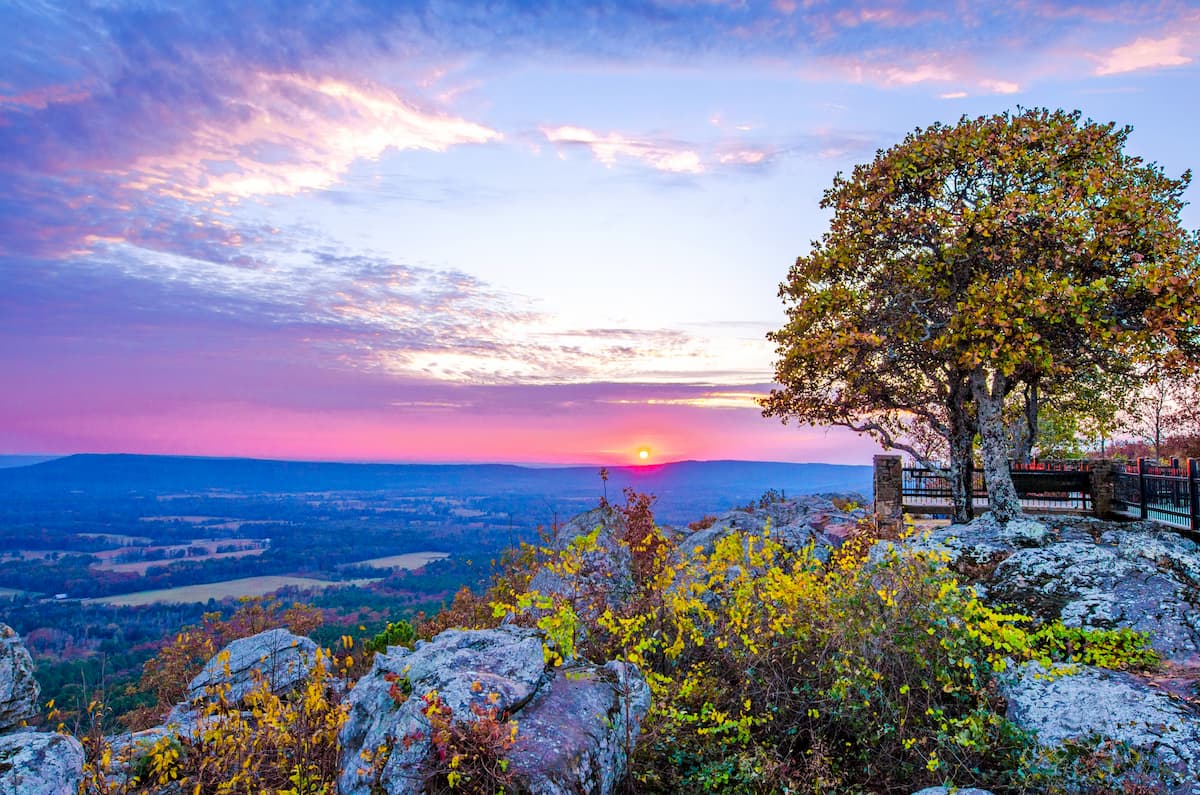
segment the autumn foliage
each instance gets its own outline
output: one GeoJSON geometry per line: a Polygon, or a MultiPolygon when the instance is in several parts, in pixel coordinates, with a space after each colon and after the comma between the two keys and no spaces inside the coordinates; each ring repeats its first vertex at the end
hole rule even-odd
{"type": "Polygon", "coordinates": [[[838,175],[820,203],[833,214],[828,231],[794,264],[779,291],[789,315],[785,326],[768,336],[777,346],[776,380],[781,386],[764,401],[764,414],[802,422],[849,427],[922,459],[925,450],[907,442],[913,422],[945,439],[958,519],[969,517],[970,472],[978,433],[992,509],[1003,520],[1020,511],[1006,463],[1013,449],[1005,428],[1005,406],[1026,388],[1051,396],[1085,390],[1098,381],[1111,390],[1122,387],[1120,376],[1139,363],[1195,363],[1200,345],[1200,255],[1196,234],[1181,227],[1180,213],[1191,173],[1174,178],[1125,150],[1131,129],[1084,120],[1079,113],[1030,109],[920,128],[849,175],[838,175]]]}
{"type": "Polygon", "coordinates": [[[322,624],[321,611],[305,605],[296,604],[286,607],[276,600],[255,598],[243,600],[241,605],[227,620],[218,612],[205,614],[199,625],[184,628],[152,658],[145,663],[136,690],[153,695],[155,704],[121,716],[124,724],[132,730],[144,729],[159,723],[173,706],[183,700],[188,684],[217,652],[233,640],[250,636],[271,628],[283,626],[295,634],[306,635],[322,624]]]}

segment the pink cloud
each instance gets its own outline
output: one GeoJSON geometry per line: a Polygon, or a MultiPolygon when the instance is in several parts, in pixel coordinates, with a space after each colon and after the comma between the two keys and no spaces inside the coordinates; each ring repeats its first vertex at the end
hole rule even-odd
{"type": "Polygon", "coordinates": [[[26,110],[43,110],[51,105],[72,103],[84,101],[91,96],[90,91],[83,86],[63,85],[50,85],[33,89],[16,94],[5,95],[0,93],[0,108],[5,105],[26,110]]]}
{"type": "Polygon", "coordinates": [[[175,150],[136,158],[129,166],[127,188],[150,190],[183,199],[240,198],[269,195],[287,195],[330,187],[359,159],[376,159],[389,150],[420,150],[442,152],[455,145],[487,142],[502,138],[500,133],[485,126],[449,115],[421,110],[388,89],[293,74],[258,73],[247,82],[244,97],[229,100],[239,112],[235,118],[223,118],[198,125],[175,150]]]}
{"type": "Polygon", "coordinates": [[[317,460],[414,460],[430,462],[493,461],[606,464],[632,462],[637,448],[648,447],[657,461],[727,458],[734,449],[740,459],[868,463],[877,446],[840,429],[786,428],[766,420],[753,408],[719,411],[680,404],[580,406],[545,413],[501,416],[489,411],[449,412],[439,408],[409,407],[379,411],[348,410],[312,411],[234,401],[158,408],[131,406],[123,411],[53,415],[47,412],[8,423],[5,436],[14,451],[35,449],[49,453],[88,451],[260,457],[317,460]]]}
{"type": "Polygon", "coordinates": [[[1141,70],[1184,65],[1192,62],[1193,58],[1184,54],[1185,38],[1179,34],[1158,39],[1139,37],[1132,43],[1115,48],[1102,57],[1094,72],[1101,76],[1141,70]]]}

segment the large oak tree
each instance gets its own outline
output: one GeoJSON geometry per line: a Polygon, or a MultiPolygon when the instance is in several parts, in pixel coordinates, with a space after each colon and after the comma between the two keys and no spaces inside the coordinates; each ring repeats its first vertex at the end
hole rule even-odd
{"type": "Polygon", "coordinates": [[[919,129],[848,176],[838,175],[820,203],[834,214],[827,232],[794,264],[780,290],[789,320],[768,338],[777,344],[776,388],[764,402],[764,414],[808,423],[841,425],[873,436],[890,448],[907,449],[901,436],[906,422],[924,422],[947,439],[956,518],[968,518],[973,439],[978,432],[990,507],[1002,522],[1021,512],[1008,468],[1011,446],[1002,415],[1005,399],[1019,387],[1063,390],[1097,372],[1119,373],[1135,362],[1171,354],[1195,355],[1200,317],[1196,236],[1181,227],[1179,215],[1190,172],[1177,179],[1124,150],[1130,129],[1081,119],[1080,114],[1034,108],[919,129]]]}

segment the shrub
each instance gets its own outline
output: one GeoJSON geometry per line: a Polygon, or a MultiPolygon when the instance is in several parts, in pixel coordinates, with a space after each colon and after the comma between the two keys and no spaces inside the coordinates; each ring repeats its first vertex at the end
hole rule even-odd
{"type": "Polygon", "coordinates": [[[1136,669],[1155,669],[1161,664],[1161,657],[1149,644],[1148,635],[1128,628],[1106,630],[1077,627],[1068,627],[1056,620],[1045,625],[1032,634],[1028,640],[1035,655],[1048,661],[1075,663],[1080,663],[1117,670],[1136,669]]]}
{"type": "MultiPolygon", "coordinates": [[[[530,594],[494,605],[497,616],[512,612],[549,630],[569,624],[580,655],[594,659],[621,658],[640,666],[652,687],[653,705],[636,752],[632,773],[637,789],[644,792],[908,791],[920,784],[987,784],[1012,778],[1034,757],[1030,739],[1006,719],[994,678],[1013,659],[1071,660],[1119,667],[1149,665],[1155,657],[1137,633],[1070,629],[1056,623],[1032,632],[1029,618],[988,607],[935,554],[905,555],[890,545],[880,547],[867,524],[827,559],[812,546],[791,551],[773,540],[768,527],[758,534],[729,534],[717,542],[711,554],[676,555],[665,543],[657,547],[630,602],[595,614],[593,602],[530,594]]],[[[544,550],[541,565],[567,575],[578,570],[590,536],[558,553],[544,550]]],[[[1072,773],[1079,779],[1106,774],[1099,764],[1072,773]]],[[[627,497],[627,505],[650,506],[627,497]]]]}
{"type": "Polygon", "coordinates": [[[131,731],[147,728],[161,721],[173,705],[183,700],[189,682],[220,649],[234,640],[250,636],[271,628],[285,626],[295,634],[307,635],[322,624],[321,612],[316,608],[297,603],[285,608],[278,600],[261,598],[242,599],[239,608],[226,620],[219,612],[205,613],[199,625],[186,627],[143,666],[143,672],[135,691],[153,695],[156,703],[152,706],[135,710],[120,718],[131,731]]]}
{"type": "Polygon", "coordinates": [[[389,622],[383,631],[374,636],[366,645],[369,650],[379,653],[385,652],[389,646],[396,646],[411,647],[417,636],[416,631],[411,623],[403,619],[396,622],[389,622]]]}
{"type": "MultiPolygon", "coordinates": [[[[452,793],[459,795],[491,795],[505,792],[513,783],[506,756],[516,741],[518,725],[494,706],[472,705],[473,717],[466,720],[455,719],[453,712],[435,690],[424,696],[423,714],[429,722],[430,740],[433,750],[424,784],[424,791],[433,795],[452,793]]],[[[496,701],[493,693],[490,700],[496,701]]]]}
{"type": "Polygon", "coordinates": [[[283,696],[272,693],[267,680],[260,676],[255,686],[239,704],[229,700],[229,684],[212,687],[195,730],[178,737],[165,735],[148,748],[129,747],[118,757],[100,732],[89,734],[82,795],[141,795],[171,790],[247,795],[269,791],[285,795],[315,795],[334,792],[339,771],[337,736],[347,714],[334,688],[333,675],[326,669],[327,652],[321,650],[301,690],[283,696]],[[114,766],[128,765],[128,778],[113,774],[114,766]]]}

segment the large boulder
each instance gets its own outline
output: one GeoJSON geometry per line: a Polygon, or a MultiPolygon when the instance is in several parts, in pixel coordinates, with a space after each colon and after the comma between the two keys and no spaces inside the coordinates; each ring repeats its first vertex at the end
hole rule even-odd
{"type": "Polygon", "coordinates": [[[1097,743],[1103,739],[1112,740],[1142,755],[1153,767],[1153,774],[1161,778],[1175,795],[1200,795],[1200,717],[1184,703],[1128,674],[1086,666],[1054,664],[1050,670],[1036,662],[1028,662],[1001,679],[1001,690],[1008,702],[1008,717],[1021,727],[1036,733],[1037,742],[1044,747],[1055,747],[1067,741],[1097,743]]]}
{"type": "Polygon", "coordinates": [[[649,704],[648,690],[637,668],[614,663],[602,667],[584,664],[547,670],[540,631],[507,625],[491,630],[448,630],[411,651],[395,646],[376,656],[372,670],[359,680],[348,696],[349,714],[341,732],[342,772],[338,785],[343,795],[365,795],[380,791],[395,795],[420,792],[435,754],[427,712],[432,702],[454,721],[479,721],[481,714],[508,715],[519,727],[515,744],[509,751],[509,768],[521,791],[536,793],[609,793],[624,776],[627,757],[649,704]]]}
{"type": "Polygon", "coordinates": [[[516,744],[507,758],[520,790],[536,795],[604,795],[618,791],[627,772],[628,761],[640,732],[641,723],[650,707],[649,689],[637,668],[627,663],[611,661],[602,667],[580,664],[558,670],[516,717],[519,726],[516,744]]]}
{"type": "Polygon", "coordinates": [[[938,552],[952,567],[969,570],[973,567],[990,567],[1019,549],[1042,546],[1062,538],[1041,519],[1050,520],[1046,517],[1020,517],[1007,523],[997,522],[989,512],[965,524],[955,524],[935,529],[911,539],[906,544],[913,550],[938,552]]]}
{"type": "Polygon", "coordinates": [[[34,668],[32,658],[16,632],[6,624],[0,623],[0,732],[16,727],[38,714],[40,687],[34,676],[34,668]]]}
{"type": "Polygon", "coordinates": [[[241,701],[256,685],[260,677],[266,681],[274,694],[289,692],[307,679],[317,659],[318,645],[309,638],[292,634],[285,629],[272,629],[232,642],[210,660],[188,686],[187,699],[192,702],[205,699],[208,694],[227,685],[229,689],[226,698],[232,702],[241,701]]]}
{"type": "Polygon", "coordinates": [[[81,783],[84,760],[84,750],[75,738],[57,733],[19,732],[0,736],[0,793],[7,795],[77,795],[81,783]]]}

